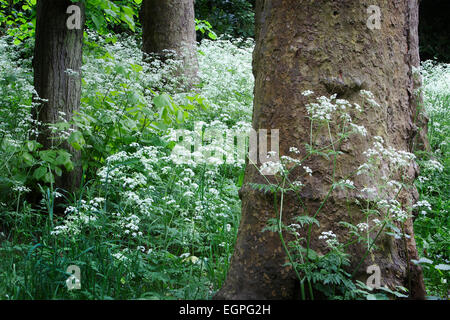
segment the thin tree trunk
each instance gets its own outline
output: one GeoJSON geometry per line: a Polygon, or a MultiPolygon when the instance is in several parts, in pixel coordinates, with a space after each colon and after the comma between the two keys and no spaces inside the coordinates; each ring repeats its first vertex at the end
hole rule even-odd
{"type": "MultiPolygon", "coordinates": [[[[35,47],[33,64],[34,70],[34,84],[38,97],[47,100],[34,109],[34,117],[42,124],[38,126],[38,141],[43,145],[43,149],[49,149],[60,144],[57,139],[51,132],[47,124],[62,122],[61,117],[69,121],[80,108],[83,29],[85,21],[84,10],[84,3],[74,3],[69,0],[37,0],[37,13],[35,47]],[[76,5],[81,9],[81,29],[69,29],[66,22],[71,15],[66,13],[69,6],[76,5]]],[[[71,193],[80,185],[82,172],[80,163],[81,153],[65,142],[60,146],[73,155],[71,159],[74,164],[74,169],[68,172],[64,171],[61,177],[55,176],[55,186],[71,193]]]]}
{"type": "MultiPolygon", "coordinates": [[[[367,9],[373,2],[364,0],[340,1],[258,0],[256,7],[256,46],[254,54],[255,95],[253,121],[253,129],[280,129],[280,155],[292,155],[288,149],[295,146],[305,155],[304,143],[309,142],[310,121],[305,106],[309,100],[300,93],[312,89],[317,96],[338,94],[338,98],[360,103],[359,89],[371,90],[380,105],[380,109],[368,111],[358,122],[368,128],[368,138],[352,138],[341,146],[342,155],[338,158],[335,181],[342,179],[366,161],[363,152],[371,146],[370,137],[381,136],[387,144],[399,150],[410,151],[412,138],[417,130],[414,123],[416,108],[414,104],[412,67],[418,65],[417,18],[417,0],[376,2],[381,10],[381,29],[369,30],[367,23],[369,16],[367,9]]],[[[283,266],[288,260],[278,234],[262,231],[269,219],[278,217],[274,209],[274,196],[250,188],[249,183],[265,184],[265,180],[253,165],[247,165],[244,184],[240,192],[242,200],[242,217],[236,244],[226,282],[221,290],[216,294],[215,299],[287,299],[300,298],[298,281],[291,267],[283,266]]],[[[366,282],[366,266],[377,264],[381,270],[381,283],[391,288],[401,285],[410,289],[411,298],[424,298],[425,292],[421,269],[410,262],[417,254],[411,219],[407,219],[405,231],[409,237],[406,242],[384,235],[376,242],[379,249],[367,257],[357,270],[354,278],[366,282]]],[[[320,228],[313,228],[310,248],[323,253],[327,250],[323,240],[317,239],[321,232],[332,230],[341,238],[348,238],[348,229],[338,225],[340,221],[357,221],[364,216],[355,202],[356,194],[349,198],[337,190],[332,192],[317,218],[320,222],[320,228]]],[[[300,195],[308,212],[316,212],[331,186],[333,171],[330,162],[314,156],[306,163],[313,171],[313,176],[307,177],[300,195]]],[[[287,225],[293,223],[293,217],[305,214],[295,195],[287,193],[284,201],[283,222],[287,225]]],[[[351,270],[356,269],[367,248],[360,243],[348,247],[351,254],[351,270]]],[[[400,199],[403,204],[411,204],[418,196],[415,188],[401,193],[400,199]]],[[[375,182],[366,177],[355,177],[355,187],[373,186],[375,182]]],[[[417,166],[410,169],[408,180],[412,181],[417,173],[417,166]]],[[[295,172],[291,181],[300,180],[300,172],[295,172]]]]}
{"type": "Polygon", "coordinates": [[[182,70],[178,70],[180,74],[185,76],[189,84],[195,83],[198,69],[195,23],[194,4],[194,0],[144,0],[141,9],[141,21],[143,28],[143,52],[146,54],[155,54],[159,56],[163,59],[167,57],[166,50],[174,51],[183,62],[182,70]]]}

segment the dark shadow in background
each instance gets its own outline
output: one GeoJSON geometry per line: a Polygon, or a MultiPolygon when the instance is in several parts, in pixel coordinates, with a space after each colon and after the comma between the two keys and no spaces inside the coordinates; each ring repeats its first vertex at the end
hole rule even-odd
{"type": "Polygon", "coordinates": [[[422,0],[420,3],[420,18],[419,29],[420,49],[421,61],[432,59],[448,63],[450,62],[450,0],[422,0]]]}

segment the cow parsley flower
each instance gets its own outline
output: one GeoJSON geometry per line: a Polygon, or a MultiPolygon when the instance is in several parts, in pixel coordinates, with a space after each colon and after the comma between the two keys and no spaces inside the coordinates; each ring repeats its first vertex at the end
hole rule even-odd
{"type": "Polygon", "coordinates": [[[321,239],[325,240],[331,238],[335,238],[337,237],[336,234],[332,233],[334,232],[330,230],[331,231],[326,231],[322,232],[320,236],[319,235],[319,239],[321,239]]]}
{"type": "Polygon", "coordinates": [[[414,209],[417,208],[425,208],[429,211],[432,211],[432,208],[430,203],[426,200],[423,200],[419,201],[411,207],[414,209]]]}
{"type": "Polygon", "coordinates": [[[283,165],[279,162],[268,161],[268,162],[263,163],[260,168],[261,173],[265,175],[274,175],[284,170],[283,165]]]}
{"type": "Polygon", "coordinates": [[[366,223],[359,223],[357,226],[357,227],[361,233],[362,232],[365,231],[369,229],[369,225],[366,223]]]}

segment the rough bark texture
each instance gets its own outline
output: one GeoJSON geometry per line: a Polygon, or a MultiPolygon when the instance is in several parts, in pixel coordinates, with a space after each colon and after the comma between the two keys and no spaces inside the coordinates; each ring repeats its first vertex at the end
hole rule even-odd
{"type": "MultiPolygon", "coordinates": [[[[81,75],[84,16],[84,5],[80,3],[74,3],[69,0],[37,0],[37,13],[35,47],[33,64],[34,70],[34,85],[39,98],[49,100],[40,104],[34,111],[35,118],[43,124],[38,129],[39,133],[38,140],[46,150],[59,143],[51,133],[46,124],[61,122],[61,112],[65,113],[64,118],[69,121],[75,112],[79,111],[81,94],[81,75]],[[69,30],[66,23],[70,15],[66,13],[68,7],[74,4],[80,6],[82,22],[80,30],[69,30]],[[65,71],[69,69],[75,71],[79,75],[71,75],[65,71]]],[[[55,177],[55,186],[70,192],[73,191],[80,185],[82,172],[80,161],[82,155],[67,143],[63,143],[62,147],[72,154],[72,159],[75,169],[69,172],[64,172],[61,177],[55,177]]]]}
{"type": "Polygon", "coordinates": [[[195,82],[198,69],[194,8],[194,0],[144,0],[142,4],[141,13],[141,20],[143,28],[143,52],[147,54],[156,54],[164,59],[165,55],[165,50],[175,51],[178,56],[183,60],[183,69],[179,72],[184,75],[191,84],[195,82]]]}
{"type": "MultiPolygon", "coordinates": [[[[366,9],[375,2],[363,0],[322,0],[310,1],[288,0],[257,0],[256,47],[254,53],[255,94],[253,120],[254,129],[280,129],[280,155],[293,155],[288,152],[290,147],[296,147],[305,154],[304,142],[308,141],[310,125],[305,106],[307,99],[301,93],[306,90],[313,90],[316,95],[330,95],[336,93],[341,98],[360,103],[359,89],[371,90],[382,108],[367,110],[358,122],[368,128],[368,138],[354,137],[340,147],[344,154],[338,158],[336,182],[343,178],[366,160],[362,153],[373,143],[369,137],[380,136],[390,145],[400,150],[410,151],[412,138],[417,131],[414,123],[416,108],[414,104],[412,66],[418,65],[417,20],[417,0],[376,1],[382,12],[381,29],[370,30],[366,25],[369,15],[366,9]]],[[[222,289],[216,294],[215,299],[290,299],[299,297],[297,280],[291,268],[282,266],[287,262],[278,234],[260,231],[267,225],[268,218],[276,218],[273,194],[264,194],[249,187],[248,183],[267,183],[253,166],[248,164],[241,194],[242,202],[242,217],[235,249],[227,279],[222,289]]],[[[365,282],[367,278],[366,267],[375,263],[381,268],[382,284],[392,288],[400,285],[410,288],[411,297],[423,299],[425,292],[421,269],[408,261],[417,257],[411,218],[407,220],[405,231],[410,237],[406,242],[384,235],[377,243],[380,249],[366,258],[355,278],[365,282]]],[[[322,253],[326,251],[325,243],[317,237],[323,231],[333,230],[340,237],[346,237],[348,230],[338,225],[338,221],[359,222],[363,215],[356,204],[348,202],[344,191],[336,190],[331,195],[318,217],[322,227],[313,229],[311,248],[322,253]]],[[[312,158],[307,164],[313,171],[313,175],[307,178],[301,196],[309,212],[315,212],[331,186],[332,165],[321,158],[312,158]]],[[[286,194],[283,215],[285,224],[291,224],[294,216],[305,214],[294,195],[286,194]]],[[[353,271],[366,249],[354,244],[350,248],[353,271]]],[[[415,188],[401,193],[402,204],[410,204],[419,197],[415,188]]],[[[372,186],[377,182],[363,176],[354,179],[355,187],[372,186]]],[[[412,181],[417,173],[417,166],[411,166],[408,179],[412,181]]],[[[304,172],[295,172],[290,180],[294,181],[304,172]]]]}

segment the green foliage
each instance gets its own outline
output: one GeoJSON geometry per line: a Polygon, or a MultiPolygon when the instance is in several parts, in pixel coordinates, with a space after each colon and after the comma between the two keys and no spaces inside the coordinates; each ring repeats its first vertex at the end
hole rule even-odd
{"type": "Polygon", "coordinates": [[[253,9],[254,1],[240,0],[229,1],[225,0],[197,0],[195,3],[196,17],[200,20],[206,20],[211,23],[212,27],[218,34],[226,37],[241,38],[254,37],[254,14],[253,9]]]}
{"type": "MultiPolygon", "coordinates": [[[[134,32],[136,29],[136,20],[142,0],[135,0],[131,1],[125,0],[116,1],[106,0],[83,0],[86,6],[86,25],[88,29],[95,30],[102,34],[108,34],[112,31],[123,32],[130,30],[134,32]]],[[[9,35],[14,36],[14,43],[18,44],[29,38],[34,38],[36,19],[36,0],[0,0],[0,35],[2,29],[9,35]]],[[[80,2],[79,0],[70,0],[75,3],[80,2]]]]}
{"type": "MultiPolygon", "coordinates": [[[[85,0],[86,5],[87,27],[92,30],[96,30],[102,34],[107,34],[111,32],[110,30],[119,27],[119,30],[126,30],[123,25],[127,26],[130,30],[134,32],[136,27],[135,17],[137,17],[142,0],[134,0],[130,1],[126,0],[117,1],[105,0],[85,0]]],[[[77,0],[72,0],[73,2],[77,2],[77,0]]]]}
{"type": "Polygon", "coordinates": [[[35,10],[36,0],[15,0],[11,1],[5,0],[0,0],[0,35],[2,29],[6,31],[7,34],[14,37],[14,44],[18,44],[29,38],[34,37],[35,25],[35,10]]]}
{"type": "Polygon", "coordinates": [[[416,219],[414,225],[417,244],[421,259],[414,262],[421,265],[424,271],[425,282],[430,296],[441,299],[447,299],[450,288],[450,272],[447,268],[450,264],[450,218],[448,214],[450,210],[450,190],[448,182],[450,178],[450,150],[449,145],[450,119],[449,115],[450,103],[450,66],[446,64],[437,64],[430,62],[424,62],[422,68],[422,73],[424,85],[422,90],[424,97],[425,111],[430,118],[428,130],[428,136],[431,147],[431,153],[417,152],[421,173],[416,182],[416,186],[420,194],[420,205],[415,208],[416,219]]]}
{"type": "Polygon", "coordinates": [[[279,188],[280,187],[274,184],[260,184],[250,183],[249,186],[250,186],[254,189],[260,191],[264,193],[268,193],[272,194],[279,190],[279,188]]]}
{"type": "Polygon", "coordinates": [[[314,224],[318,226],[316,227],[320,227],[320,224],[318,220],[312,217],[308,216],[304,215],[306,216],[296,216],[294,219],[295,222],[299,223],[300,226],[303,227],[306,225],[310,225],[314,224]]]}
{"type": "MultiPolygon", "coordinates": [[[[176,143],[171,137],[176,129],[192,129],[197,121],[224,131],[241,126],[250,126],[253,97],[253,79],[251,71],[251,55],[253,43],[221,40],[203,40],[199,47],[200,82],[190,93],[180,90],[183,79],[174,76],[178,67],[177,60],[143,62],[139,44],[134,35],[120,36],[119,32],[136,30],[135,19],[141,1],[88,0],[87,5],[87,26],[83,59],[82,106],[71,122],[54,124],[54,129],[62,138],[53,149],[43,150],[34,138],[34,125],[30,110],[37,105],[32,99],[33,93],[31,59],[35,1],[0,1],[0,34],[0,42],[0,299],[208,299],[224,283],[239,225],[240,205],[238,190],[243,184],[244,164],[210,164],[178,163],[170,156],[176,143]],[[64,215],[54,216],[55,204],[62,195],[51,187],[55,177],[72,168],[71,155],[59,147],[64,140],[81,152],[86,184],[64,203],[64,215]],[[82,290],[67,291],[68,265],[81,267],[82,290]],[[41,190],[43,201],[32,207],[25,199],[31,187],[41,190]]],[[[420,154],[421,177],[416,183],[422,199],[430,203],[414,207],[416,238],[421,257],[417,262],[423,267],[429,296],[447,299],[449,288],[449,170],[448,155],[449,109],[448,66],[427,64],[424,68],[426,109],[430,117],[430,140],[433,152],[420,154]]],[[[349,254],[343,244],[333,238],[324,239],[324,250],[311,250],[308,234],[321,228],[318,217],[316,213],[301,212],[288,226],[283,224],[279,216],[270,220],[264,231],[277,232],[290,256],[289,264],[298,272],[300,282],[331,299],[377,299],[404,298],[407,293],[401,288],[381,288],[376,292],[351,277],[349,266],[349,254]]],[[[214,30],[244,38],[253,35],[253,12],[249,1],[197,1],[197,32],[215,39],[214,30]]],[[[361,225],[343,221],[338,226],[348,228],[349,237],[371,250],[378,250],[368,233],[379,230],[397,237],[402,231],[392,220],[390,210],[401,212],[400,205],[393,205],[384,214],[388,215],[379,225],[371,222],[370,230],[361,231],[361,225]]],[[[297,195],[303,184],[279,183],[251,184],[253,188],[275,198],[278,205],[282,194],[297,195]]],[[[318,149],[313,136],[307,147],[308,154],[330,161],[341,154],[332,148],[318,149]]],[[[374,201],[360,208],[364,221],[382,216],[374,201]]],[[[356,190],[350,180],[333,181],[332,189],[356,190]]],[[[337,132],[335,143],[349,138],[353,131],[337,132]]],[[[318,121],[323,129],[326,122],[318,121]]],[[[290,171],[283,166],[284,174],[290,171]]]]}
{"type": "Polygon", "coordinates": [[[81,112],[74,117],[73,124],[79,129],[68,138],[75,148],[83,148],[83,165],[88,177],[94,177],[97,169],[104,164],[104,160],[110,155],[120,151],[126,146],[138,142],[149,143],[156,136],[164,133],[168,128],[180,125],[187,121],[191,114],[208,107],[202,97],[194,93],[181,96],[175,100],[168,92],[173,91],[181,79],[173,77],[167,81],[163,78],[164,74],[172,74],[177,67],[178,61],[163,63],[155,58],[151,64],[144,62],[138,46],[134,40],[127,44],[123,39],[119,47],[117,42],[109,42],[110,38],[103,38],[93,34],[88,36],[84,69],[87,75],[83,80],[83,91],[81,112]],[[128,52],[128,56],[114,53],[118,48],[128,52]],[[130,54],[134,60],[130,61],[130,54]]]}
{"type": "Polygon", "coordinates": [[[53,211],[62,194],[43,180],[68,165],[68,154],[58,148],[44,151],[31,137],[34,122],[31,117],[33,86],[30,60],[17,59],[24,45],[13,46],[11,37],[0,39],[0,187],[0,299],[208,299],[224,282],[239,224],[240,201],[238,195],[239,177],[243,177],[243,165],[177,164],[170,156],[175,142],[168,139],[174,129],[191,129],[196,121],[215,122],[223,131],[244,120],[247,126],[251,105],[252,80],[249,56],[251,49],[241,50],[230,42],[207,42],[201,50],[209,55],[200,59],[202,85],[189,92],[179,92],[180,80],[172,76],[178,65],[176,60],[163,63],[155,59],[150,63],[143,62],[139,44],[131,37],[110,38],[87,30],[84,51],[81,110],[70,123],[53,124],[56,132],[82,153],[86,184],[64,204],[64,214],[56,216],[53,211]],[[81,270],[82,290],[67,291],[68,265],[78,265],[81,270]],[[38,187],[35,177],[39,179],[44,200],[32,207],[25,199],[29,186],[38,187]],[[215,74],[221,74],[224,83],[215,83],[215,74]],[[77,125],[76,130],[69,130],[71,124],[77,125]],[[228,60],[230,64],[218,64],[228,60]]]}
{"type": "Polygon", "coordinates": [[[204,36],[206,32],[207,34],[210,39],[215,40],[217,39],[217,36],[209,22],[205,20],[201,20],[195,19],[195,23],[196,23],[195,29],[196,31],[200,31],[204,36]]]}

